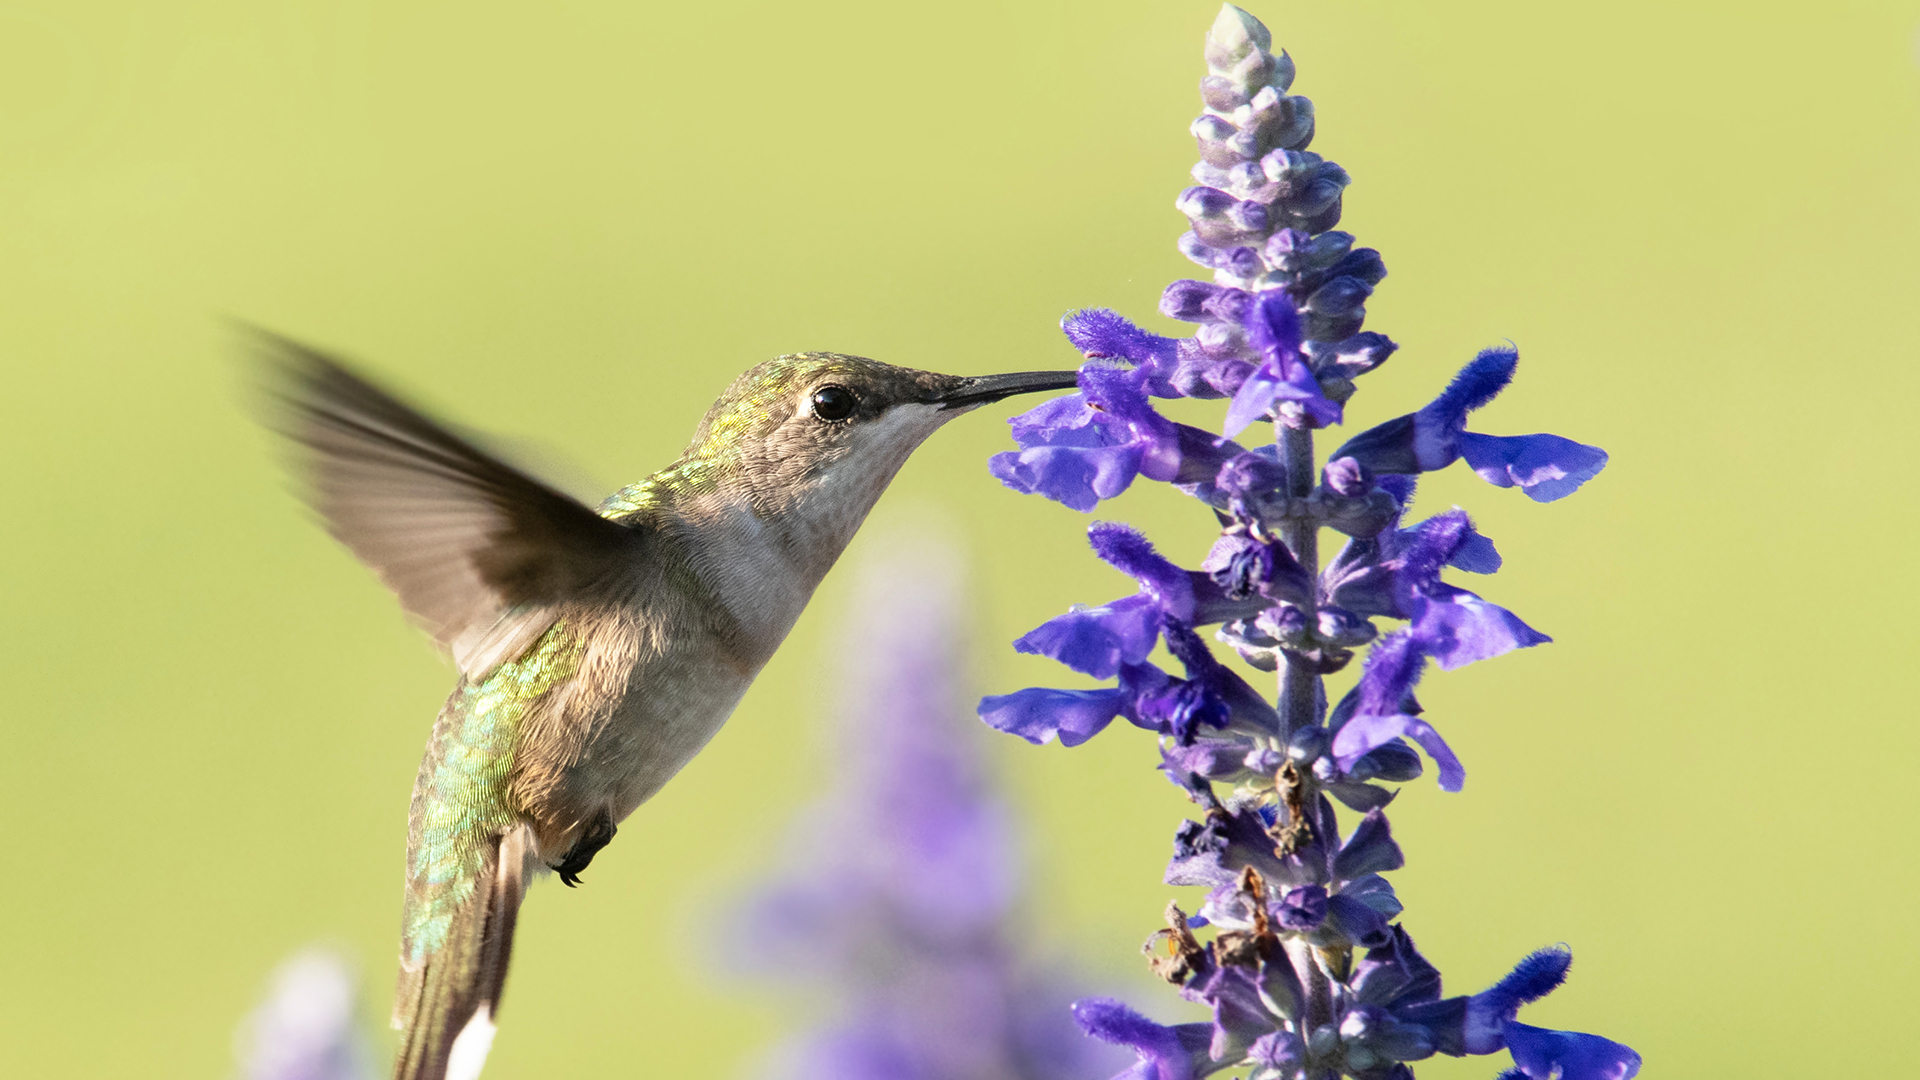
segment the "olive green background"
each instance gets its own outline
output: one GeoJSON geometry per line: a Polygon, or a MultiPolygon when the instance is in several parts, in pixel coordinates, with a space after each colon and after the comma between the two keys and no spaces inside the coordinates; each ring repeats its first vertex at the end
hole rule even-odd
{"type": "MultiPolygon", "coordinates": [[[[313,939],[336,941],[365,965],[371,1021],[383,1013],[397,922],[406,798],[427,727],[452,675],[377,584],[287,496],[269,441],[246,417],[230,316],[338,348],[462,423],[535,441],[609,488],[665,464],[734,373],[776,352],[831,348],[962,374],[1073,363],[1055,322],[1069,307],[1110,304],[1149,323],[1164,283],[1197,272],[1174,251],[1210,2],[674,4],[97,3],[0,4],[0,814],[11,839],[0,909],[0,1071],[21,1077],[222,1076],[233,1029],[279,958],[313,939]]],[[[1566,940],[1578,957],[1570,984],[1523,1018],[1607,1034],[1643,1051],[1649,1076],[1839,1076],[1904,1072],[1916,999],[1913,546],[1920,151],[1920,4],[1441,4],[1399,1],[1258,6],[1320,109],[1319,149],[1353,173],[1344,224],[1389,264],[1368,323],[1404,345],[1348,410],[1364,426],[1422,403],[1474,349],[1512,338],[1524,357],[1517,383],[1478,423],[1496,434],[1549,430],[1607,447],[1612,466],[1573,499],[1543,507],[1455,472],[1426,485],[1424,509],[1466,505],[1509,560],[1480,590],[1557,638],[1553,645],[1429,679],[1422,699],[1470,771],[1457,796],[1415,781],[1395,807],[1408,926],[1458,992],[1478,990],[1529,949],[1566,940]]],[[[578,892],[541,885],[530,900],[491,1078],[737,1074],[788,1021],[794,1003],[708,975],[711,902],[770,857],[788,812],[818,790],[845,574],[836,574],[712,749],[627,824],[578,892]]],[[[1193,1013],[1138,972],[1134,951],[1173,890],[1156,883],[1183,801],[1153,772],[1150,740],[1128,728],[1073,751],[994,746],[1030,832],[1035,938],[1166,1021],[1193,1013]]],[[[982,692],[1074,678],[1002,643],[1075,601],[1100,602],[1132,589],[1083,550],[1083,516],[994,483],[984,458],[1006,445],[1004,405],[940,433],[903,472],[875,520],[935,522],[973,555],[982,692]]],[[[1189,563],[1205,549],[1208,515],[1147,484],[1110,507],[1189,563]]],[[[1420,1064],[1423,1077],[1487,1077],[1505,1057],[1420,1064]]]]}

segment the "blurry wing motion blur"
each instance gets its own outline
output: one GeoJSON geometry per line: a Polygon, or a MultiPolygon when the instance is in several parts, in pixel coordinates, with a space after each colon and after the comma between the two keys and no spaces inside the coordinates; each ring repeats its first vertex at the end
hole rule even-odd
{"type": "Polygon", "coordinates": [[[305,449],[295,460],[305,496],[333,534],[381,577],[405,607],[453,656],[466,678],[475,680],[531,643],[548,626],[537,609],[581,594],[637,556],[645,533],[598,516],[591,508],[484,452],[323,353],[257,328],[250,331],[271,400],[269,423],[305,449]]]}

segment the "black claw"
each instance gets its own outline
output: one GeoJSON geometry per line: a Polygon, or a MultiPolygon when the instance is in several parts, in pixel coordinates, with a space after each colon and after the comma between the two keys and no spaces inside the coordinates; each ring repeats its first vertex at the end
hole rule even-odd
{"type": "Polygon", "coordinates": [[[577,887],[581,882],[580,874],[587,868],[596,854],[612,840],[617,831],[610,813],[604,811],[587,828],[564,855],[559,863],[553,866],[561,881],[569,887],[577,887]]]}

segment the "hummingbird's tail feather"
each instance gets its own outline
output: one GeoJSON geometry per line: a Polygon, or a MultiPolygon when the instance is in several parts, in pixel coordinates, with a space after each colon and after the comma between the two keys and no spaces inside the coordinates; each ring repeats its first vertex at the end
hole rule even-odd
{"type": "Polygon", "coordinates": [[[533,846],[529,827],[520,825],[490,839],[473,893],[457,908],[443,944],[417,964],[402,966],[392,1022],[404,1033],[394,1069],[394,1080],[471,1080],[478,1076],[491,1044],[509,962],[516,919],[527,885],[528,854],[533,846]]]}

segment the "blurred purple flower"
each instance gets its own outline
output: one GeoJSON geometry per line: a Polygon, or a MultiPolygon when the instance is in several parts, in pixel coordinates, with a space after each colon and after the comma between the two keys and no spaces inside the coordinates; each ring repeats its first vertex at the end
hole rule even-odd
{"type": "Polygon", "coordinates": [[[1009,817],[991,792],[979,761],[979,745],[958,698],[962,656],[955,559],[933,544],[895,544],[890,560],[864,569],[845,646],[840,740],[833,791],[798,823],[787,846],[794,867],[759,891],[732,921],[727,934],[740,965],[829,993],[835,1016],[777,1047],[765,1073],[791,1080],[959,1080],[988,1075],[1016,1080],[1092,1079],[1118,1067],[1112,1052],[1075,1030],[1058,966],[1019,959],[1011,923],[1018,885],[1009,817]]]}
{"type": "Polygon", "coordinates": [[[351,968],[335,952],[319,947],[306,949],[283,962],[272,974],[265,999],[244,1021],[236,1034],[235,1050],[240,1076],[246,1080],[372,1080],[374,1073],[368,1044],[359,1022],[356,978],[351,968]]]}

